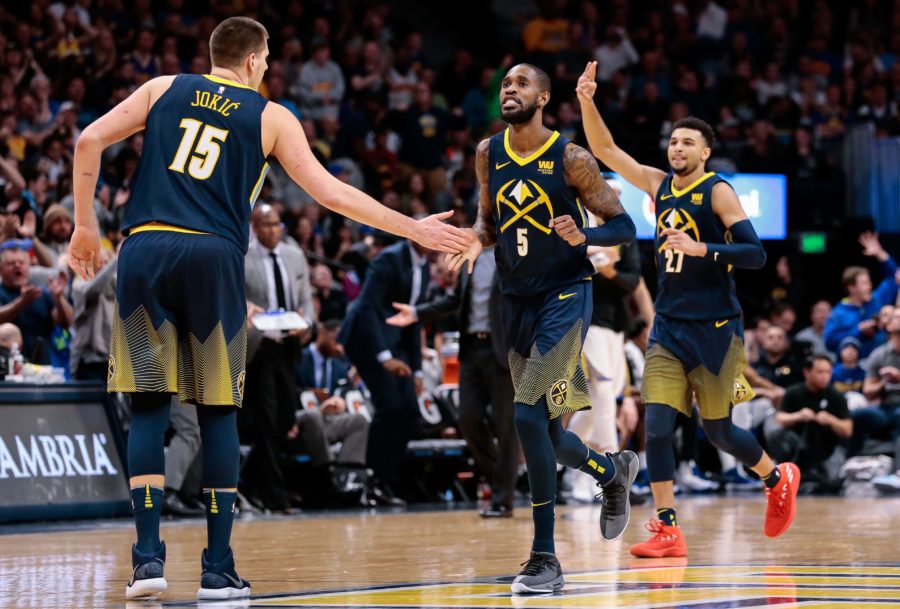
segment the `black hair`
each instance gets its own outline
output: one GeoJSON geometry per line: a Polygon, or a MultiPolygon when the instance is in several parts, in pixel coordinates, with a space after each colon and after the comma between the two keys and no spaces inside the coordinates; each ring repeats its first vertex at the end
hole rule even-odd
{"type": "Polygon", "coordinates": [[[551,80],[548,74],[542,69],[530,63],[521,63],[520,65],[530,68],[535,74],[536,80],[536,84],[541,92],[551,92],[551,80]]]}
{"type": "Polygon", "coordinates": [[[672,132],[680,128],[692,129],[700,132],[709,148],[712,149],[715,145],[715,133],[713,128],[704,120],[694,117],[685,117],[675,122],[672,129],[672,132]]]}
{"type": "Polygon", "coordinates": [[[817,361],[826,361],[830,366],[834,367],[834,362],[830,356],[826,354],[820,353],[816,353],[806,358],[804,362],[804,369],[807,370],[812,370],[812,369],[817,361]]]}

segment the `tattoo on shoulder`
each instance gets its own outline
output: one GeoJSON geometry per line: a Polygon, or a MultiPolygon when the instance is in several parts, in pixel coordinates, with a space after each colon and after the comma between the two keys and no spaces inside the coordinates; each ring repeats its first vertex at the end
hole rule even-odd
{"type": "Polygon", "coordinates": [[[478,216],[474,226],[474,229],[479,240],[485,248],[497,242],[497,229],[493,206],[490,200],[489,179],[489,153],[490,139],[484,139],[478,144],[476,152],[476,173],[479,185],[479,197],[478,216]]]}
{"type": "Polygon", "coordinates": [[[574,144],[568,144],[564,153],[564,162],[565,174],[568,184],[576,189],[585,208],[605,220],[625,212],[616,194],[609,186],[601,173],[598,163],[591,153],[582,147],[574,144]]]}

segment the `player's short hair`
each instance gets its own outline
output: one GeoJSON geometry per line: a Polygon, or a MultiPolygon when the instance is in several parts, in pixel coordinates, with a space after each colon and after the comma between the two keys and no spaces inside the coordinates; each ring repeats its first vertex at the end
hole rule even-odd
{"type": "Polygon", "coordinates": [[[842,285],[846,291],[850,286],[855,285],[858,279],[862,275],[868,275],[868,271],[866,268],[859,266],[849,266],[842,272],[842,285]]]}
{"type": "Polygon", "coordinates": [[[700,132],[709,148],[714,148],[715,144],[715,130],[705,121],[695,117],[685,117],[675,122],[672,129],[672,132],[680,128],[692,129],[700,132]]]}
{"type": "Polygon", "coordinates": [[[542,69],[530,63],[523,63],[518,65],[527,67],[535,73],[536,84],[541,92],[551,92],[551,80],[548,74],[542,69]]]}
{"type": "Polygon", "coordinates": [[[245,17],[231,17],[221,22],[211,34],[209,42],[211,65],[228,68],[235,68],[241,66],[246,58],[251,53],[259,53],[264,49],[269,36],[265,27],[255,20],[245,17]]]}

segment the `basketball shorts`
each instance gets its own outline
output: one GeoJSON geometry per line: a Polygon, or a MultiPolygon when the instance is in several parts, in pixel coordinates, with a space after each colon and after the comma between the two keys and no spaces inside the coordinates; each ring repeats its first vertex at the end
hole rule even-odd
{"type": "Polygon", "coordinates": [[[533,405],[545,396],[551,419],[565,413],[590,408],[587,383],[581,363],[581,350],[592,312],[592,285],[590,281],[578,281],[565,288],[533,296],[503,295],[503,308],[505,335],[510,347],[509,360],[516,402],[533,405]]]}
{"type": "Polygon", "coordinates": [[[227,238],[208,234],[190,234],[168,230],[148,230],[130,235],[123,245],[119,257],[116,312],[114,318],[108,372],[108,391],[113,392],[168,392],[177,394],[180,401],[196,405],[241,405],[244,387],[246,355],[246,303],[244,293],[244,257],[239,247],[227,238]]]}
{"type": "Polygon", "coordinates": [[[690,417],[695,397],[702,418],[712,420],[728,418],[732,405],[752,399],[754,394],[743,374],[747,364],[743,347],[743,321],[738,317],[720,321],[708,320],[698,321],[678,320],[657,314],[650,334],[650,345],[646,355],[642,391],[642,402],[668,405],[690,417]]]}

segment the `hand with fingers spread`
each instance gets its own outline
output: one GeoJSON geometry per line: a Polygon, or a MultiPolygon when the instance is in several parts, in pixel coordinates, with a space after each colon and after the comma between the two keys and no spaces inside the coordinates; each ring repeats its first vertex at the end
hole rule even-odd
{"type": "Polygon", "coordinates": [[[76,225],[68,249],[70,267],[84,280],[93,278],[100,259],[101,244],[98,230],[76,225]]]}
{"type": "Polygon", "coordinates": [[[550,228],[554,229],[559,236],[565,240],[570,246],[577,246],[585,243],[586,239],[584,232],[580,229],[571,216],[566,215],[550,219],[550,228]]]}
{"type": "Polygon", "coordinates": [[[858,240],[863,249],[863,255],[874,257],[881,262],[886,261],[889,257],[889,255],[881,244],[877,233],[868,231],[861,234],[858,240]]]}
{"type": "Polygon", "coordinates": [[[687,256],[701,257],[706,255],[706,244],[698,242],[693,239],[686,233],[673,228],[666,228],[662,234],[666,239],[663,249],[683,252],[687,256]]]}
{"type": "Polygon", "coordinates": [[[585,70],[579,78],[576,87],[577,96],[580,102],[593,100],[597,87],[596,75],[597,61],[591,61],[586,64],[585,70]]]}
{"type": "Polygon", "coordinates": [[[471,273],[474,268],[474,264],[481,252],[483,247],[474,230],[468,228],[467,234],[471,240],[468,245],[468,248],[460,252],[450,253],[446,256],[447,269],[452,272],[460,270],[465,262],[468,262],[468,272],[471,273]]]}
{"type": "Polygon", "coordinates": [[[406,327],[416,322],[417,318],[414,307],[408,304],[395,302],[391,304],[398,312],[394,315],[386,319],[386,324],[398,327],[406,327]]]}
{"type": "Polygon", "coordinates": [[[450,253],[465,252],[474,238],[474,234],[448,224],[443,221],[452,216],[453,210],[437,214],[431,215],[416,222],[415,233],[411,238],[425,247],[435,250],[450,253]]]}

